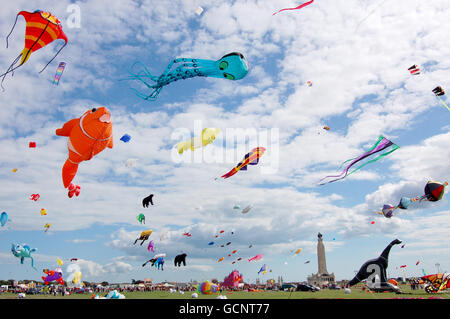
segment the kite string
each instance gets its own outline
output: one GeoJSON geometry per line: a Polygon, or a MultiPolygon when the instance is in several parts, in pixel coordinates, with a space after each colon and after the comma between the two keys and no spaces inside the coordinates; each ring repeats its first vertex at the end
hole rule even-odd
{"type": "Polygon", "coordinates": [[[66,42],[57,52],[53,58],[49,61],[39,73],[43,72],[46,68],[56,57],[67,44],[66,42]]]}
{"type": "Polygon", "coordinates": [[[375,12],[377,8],[378,8],[387,0],[384,0],[376,6],[366,17],[359,22],[355,30],[355,32],[357,31],[361,23],[363,22],[375,12]]]}

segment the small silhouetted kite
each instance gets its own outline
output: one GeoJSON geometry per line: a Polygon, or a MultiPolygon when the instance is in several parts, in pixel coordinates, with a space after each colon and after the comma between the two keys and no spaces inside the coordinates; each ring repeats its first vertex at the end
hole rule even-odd
{"type": "Polygon", "coordinates": [[[155,194],[150,194],[148,197],[144,198],[142,202],[143,206],[144,207],[148,207],[150,202],[151,205],[153,205],[153,195],[155,194]]]}

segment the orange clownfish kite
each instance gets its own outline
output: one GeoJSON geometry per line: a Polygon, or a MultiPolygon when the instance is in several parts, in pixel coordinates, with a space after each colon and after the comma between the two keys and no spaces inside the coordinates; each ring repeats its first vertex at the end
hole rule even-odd
{"type": "Polygon", "coordinates": [[[71,183],[76,174],[78,168],[78,164],[84,161],[89,160],[94,156],[104,150],[106,147],[113,148],[113,138],[111,116],[109,111],[104,107],[94,108],[85,112],[80,118],[73,119],[65,123],[63,127],[56,130],[56,135],[68,137],[68,146],[69,156],[62,169],[62,176],[64,187],[69,189],[68,196],[71,198],[74,194],[78,196],[80,192],[80,186],[71,183]]]}

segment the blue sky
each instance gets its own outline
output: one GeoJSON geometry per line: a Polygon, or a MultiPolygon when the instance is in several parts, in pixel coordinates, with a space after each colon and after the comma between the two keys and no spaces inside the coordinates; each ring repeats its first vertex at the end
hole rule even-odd
{"type": "MultiPolygon", "coordinates": [[[[396,204],[402,196],[421,196],[427,180],[448,181],[450,148],[449,113],[430,92],[435,86],[450,87],[450,45],[444,40],[450,28],[446,0],[427,1],[405,0],[379,2],[348,0],[319,0],[304,9],[271,15],[279,9],[296,5],[298,1],[193,1],[97,1],[72,2],[80,8],[80,28],[70,27],[69,1],[18,1],[3,5],[0,15],[1,37],[6,37],[19,10],[47,10],[59,18],[70,42],[42,74],[38,73],[62,44],[58,40],[33,54],[27,63],[5,79],[0,112],[0,210],[8,212],[11,222],[0,229],[0,277],[4,279],[40,279],[41,269],[56,267],[58,257],[65,261],[64,271],[72,258],[78,258],[85,281],[129,282],[133,279],[183,281],[222,278],[236,268],[252,283],[264,262],[273,272],[258,277],[263,280],[283,276],[285,281],[302,281],[317,270],[316,244],[318,231],[324,235],[328,269],[339,279],[351,279],[364,261],[377,256],[395,237],[404,241],[405,248],[395,247],[391,253],[388,273],[394,277],[403,274],[396,267],[407,264],[406,276],[420,276],[422,268],[431,274],[439,261],[442,270],[450,269],[450,209],[447,194],[440,202],[418,204],[388,220],[374,213],[385,203],[396,204]],[[164,87],[156,101],[142,101],[129,89],[137,84],[123,80],[134,61],[142,62],[158,76],[172,59],[180,57],[216,60],[234,50],[243,53],[249,64],[249,74],[239,82],[213,78],[195,78],[176,82],[164,87]],[[81,185],[81,196],[69,199],[61,181],[61,168],[67,156],[67,139],[55,136],[55,130],[95,106],[105,106],[112,112],[114,147],[81,164],[74,182],[81,185]],[[373,144],[381,134],[400,146],[399,150],[339,182],[317,187],[318,179],[335,173],[341,162],[358,155],[373,144]],[[221,128],[215,143],[178,157],[173,148],[181,139],[176,132],[194,134],[196,126],[221,128]],[[165,271],[140,266],[151,257],[145,246],[132,245],[141,231],[152,228],[157,253],[167,253],[165,271]],[[255,145],[268,148],[260,163],[226,180],[214,180],[228,171],[255,145]],[[251,129],[258,134],[276,129],[280,138],[274,143],[250,137],[250,143],[230,143],[226,133],[238,128],[251,129]],[[10,252],[11,243],[26,243],[39,250],[34,254],[38,272],[31,268],[27,259],[23,266],[10,252]],[[58,86],[51,85],[57,67],[60,61],[68,63],[58,86]],[[172,259],[182,251],[188,254],[186,267],[174,268],[172,259]],[[228,253],[235,249],[244,260],[232,266],[228,253]],[[143,209],[141,200],[153,192],[155,205],[143,209]],[[217,247],[207,246],[221,229],[226,230],[217,247]],[[423,73],[414,77],[406,70],[413,64],[419,64],[423,73]],[[234,204],[254,206],[247,215],[233,209],[234,204]],[[207,161],[221,152],[232,158],[225,161],[207,161]],[[147,224],[140,225],[135,216],[144,212],[147,224]],[[42,195],[38,203],[27,199],[33,192],[42,195]],[[263,260],[256,262],[244,261],[261,252],[263,260]],[[124,166],[129,158],[138,159],[136,167],[124,166]],[[126,132],[132,137],[128,144],[118,140],[126,132]],[[46,234],[42,228],[47,221],[53,225],[46,234]],[[196,156],[205,159],[197,164],[188,161],[196,156]],[[37,141],[37,149],[28,148],[28,141],[37,141]],[[199,5],[205,9],[200,16],[194,12],[199,5]],[[40,208],[47,208],[48,216],[40,216],[40,208]],[[279,168],[273,174],[266,172],[269,167],[279,168]],[[193,235],[189,239],[181,234],[187,230],[193,235]],[[160,241],[160,235],[167,232],[168,238],[160,241]],[[230,240],[231,246],[219,247],[230,240]],[[303,251],[293,257],[299,247],[303,251]]],[[[23,48],[24,21],[20,16],[7,48],[0,48],[0,69],[5,70],[23,48]]]]}

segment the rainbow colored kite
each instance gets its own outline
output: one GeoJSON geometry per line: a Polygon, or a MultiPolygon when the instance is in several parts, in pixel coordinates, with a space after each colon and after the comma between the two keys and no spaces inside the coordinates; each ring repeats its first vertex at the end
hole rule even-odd
{"type": "Polygon", "coordinates": [[[63,72],[66,65],[66,63],[65,62],[61,62],[58,67],[55,75],[53,84],[58,85],[63,72]]]}
{"type": "MultiPolygon", "coordinates": [[[[355,158],[347,160],[343,164],[347,162],[352,161],[339,175],[334,175],[327,176],[323,178],[318,182],[320,182],[327,178],[333,177],[337,177],[337,178],[327,182],[328,183],[334,182],[338,180],[342,179],[351,174],[355,172],[366,165],[374,162],[388,155],[393,152],[399,148],[399,146],[395,144],[381,135],[380,135],[377,141],[371,148],[361,155],[355,158]],[[391,148],[389,152],[384,153],[369,161],[359,166],[349,173],[349,169],[355,164],[372,155],[380,152],[387,149],[391,148]]],[[[324,185],[327,183],[321,183],[318,185],[324,185]]]]}

